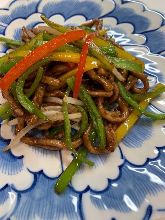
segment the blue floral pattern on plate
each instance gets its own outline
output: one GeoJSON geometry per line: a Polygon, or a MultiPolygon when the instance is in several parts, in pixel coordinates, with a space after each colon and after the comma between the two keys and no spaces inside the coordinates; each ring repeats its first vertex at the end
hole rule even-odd
{"type": "MultiPolygon", "coordinates": [[[[66,192],[61,196],[53,193],[53,186],[56,180],[62,171],[69,163],[73,156],[66,152],[50,152],[45,150],[28,147],[24,144],[20,144],[10,152],[6,153],[0,153],[0,219],[78,219],[129,219],[146,220],[159,218],[165,214],[165,123],[160,121],[154,122],[142,117],[112,155],[104,156],[88,155],[95,163],[95,167],[90,169],[84,166],[76,174],[66,192]]],[[[117,42],[124,46],[126,50],[141,58],[145,63],[146,73],[149,79],[151,88],[158,82],[165,83],[164,66],[165,40],[164,17],[160,14],[147,9],[143,4],[132,2],[134,1],[111,0],[60,0],[56,1],[52,0],[9,0],[9,4],[8,8],[0,9],[0,35],[19,39],[22,25],[31,28],[42,23],[40,17],[41,13],[45,13],[49,18],[63,24],[79,24],[87,20],[97,17],[103,18],[105,26],[110,28],[109,33],[114,36],[117,42]]],[[[2,124],[1,129],[1,133],[0,148],[6,145],[9,139],[13,137],[12,128],[6,124],[2,124]]],[[[165,112],[164,94],[161,97],[152,102],[149,108],[156,112],[165,112]]],[[[6,54],[7,49],[3,44],[0,44],[0,55],[6,54]]],[[[0,102],[5,101],[0,97],[0,102]]]]}

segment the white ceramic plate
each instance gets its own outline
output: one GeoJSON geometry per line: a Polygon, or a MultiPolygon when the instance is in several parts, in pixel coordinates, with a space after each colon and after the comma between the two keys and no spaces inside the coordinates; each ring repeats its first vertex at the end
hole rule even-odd
{"type": "MultiPolygon", "coordinates": [[[[142,117],[124,140],[119,145],[115,152],[107,156],[90,156],[95,163],[95,168],[82,168],[74,177],[71,184],[63,195],[58,195],[54,193],[53,188],[55,182],[62,171],[70,161],[71,157],[61,152],[51,152],[44,150],[31,148],[27,148],[24,144],[20,144],[10,152],[5,154],[0,152],[0,219],[23,220],[37,220],[41,219],[45,220],[60,219],[113,220],[133,220],[165,219],[165,122],[153,122],[142,117]]],[[[0,35],[4,35],[12,38],[19,39],[20,35],[20,30],[23,25],[30,28],[42,23],[40,17],[41,13],[45,13],[50,19],[60,23],[73,24],[79,24],[87,20],[97,17],[103,18],[105,26],[110,27],[110,34],[113,34],[117,41],[129,51],[144,61],[146,65],[145,70],[150,82],[151,88],[159,82],[165,83],[165,39],[164,12],[162,0],[158,1],[147,0],[150,7],[160,12],[150,10],[142,4],[134,1],[110,0],[46,0],[0,0],[0,35]],[[154,8],[155,2],[158,8],[154,8]]],[[[153,111],[158,111],[165,112],[165,107],[164,94],[150,105],[153,111]]],[[[4,147],[13,134],[9,126],[7,130],[1,129],[0,149],[4,147]]],[[[0,55],[6,54],[6,49],[3,44],[0,44],[0,55]]]]}

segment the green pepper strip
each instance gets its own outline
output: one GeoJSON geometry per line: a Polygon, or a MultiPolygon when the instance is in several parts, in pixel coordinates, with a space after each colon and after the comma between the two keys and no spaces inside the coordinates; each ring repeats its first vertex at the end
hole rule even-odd
{"type": "Polygon", "coordinates": [[[62,46],[55,51],[60,52],[71,52],[80,53],[80,49],[73,45],[67,44],[66,44],[62,46]]]}
{"type": "MultiPolygon", "coordinates": [[[[80,98],[83,102],[90,115],[91,118],[98,137],[100,142],[100,149],[104,149],[106,144],[106,141],[105,130],[102,118],[99,112],[98,111],[96,106],[92,98],[88,93],[86,89],[81,85],[80,89],[80,93],[79,94],[80,98]]],[[[70,77],[72,78],[67,79],[67,83],[69,87],[73,90],[74,84],[74,77],[70,77]]]]}
{"type": "MultiPolygon", "coordinates": [[[[71,133],[71,126],[68,113],[68,104],[66,100],[65,101],[66,97],[66,95],[63,100],[63,106],[62,106],[64,118],[64,128],[65,138],[65,142],[69,150],[74,153],[75,157],[79,157],[79,159],[80,160],[85,163],[89,165],[89,166],[93,166],[95,164],[91,161],[83,158],[80,158],[77,153],[77,151],[73,148],[72,144],[71,133]]],[[[84,132],[84,126],[87,127],[86,124],[87,120],[86,122],[86,116],[88,115],[85,115],[87,113],[82,109],[81,108],[80,112],[83,112],[84,115],[83,116],[85,117],[85,122],[82,122],[81,128],[79,129],[81,129],[79,134],[83,135],[82,134],[81,132],[84,132]]],[[[69,89],[70,91],[70,86],[69,89]]]]}
{"type": "MultiPolygon", "coordinates": [[[[0,106],[0,118],[4,120],[7,119],[11,118],[9,117],[12,116],[12,113],[10,105],[7,101],[6,103],[5,103],[1,105],[0,106]]],[[[11,88],[12,88],[12,93],[14,93],[14,88],[15,84],[13,84],[11,88]]]]}
{"type": "Polygon", "coordinates": [[[0,118],[4,120],[9,118],[11,114],[11,111],[10,104],[7,102],[1,105],[0,106],[0,118]]]}
{"type": "Polygon", "coordinates": [[[94,144],[96,140],[97,136],[96,131],[93,129],[92,129],[89,134],[89,138],[92,143],[94,144]]]}
{"type": "Polygon", "coordinates": [[[99,46],[102,52],[108,56],[113,57],[117,57],[117,54],[115,50],[114,46],[112,46],[111,44],[107,46],[99,46]]]}
{"type": "Polygon", "coordinates": [[[22,57],[15,57],[13,60],[13,58],[9,61],[2,63],[0,63],[0,75],[3,75],[7,73],[12,67],[16,65],[16,63],[22,59],[22,57]]]}
{"type": "Polygon", "coordinates": [[[60,25],[55,23],[51,21],[43,14],[42,16],[41,14],[41,18],[48,26],[58,30],[59,32],[64,33],[68,31],[70,31],[70,27],[60,25]]]}
{"type": "Polygon", "coordinates": [[[67,144],[68,149],[74,153],[76,153],[76,152],[72,145],[71,134],[71,127],[68,111],[68,104],[66,98],[66,94],[63,99],[63,103],[62,108],[64,119],[64,126],[65,142],[66,146],[67,144]]]}
{"type": "Polygon", "coordinates": [[[53,37],[54,39],[54,35],[52,34],[47,33],[45,30],[43,33],[43,41],[48,41],[52,39],[53,37]]]}
{"type": "Polygon", "coordinates": [[[10,104],[7,102],[1,105],[0,106],[0,116],[6,113],[6,111],[10,108],[10,104]]]}
{"type": "Polygon", "coordinates": [[[129,96],[129,94],[123,85],[119,82],[118,81],[118,85],[119,87],[120,93],[125,101],[130,105],[141,113],[150,118],[154,120],[165,120],[165,114],[159,114],[151,112],[146,111],[145,109],[140,107],[138,103],[133,99],[131,98],[133,97],[129,96]]]}
{"type": "Polygon", "coordinates": [[[30,41],[27,43],[21,46],[15,50],[9,53],[4,56],[0,57],[0,73],[1,71],[2,73],[1,68],[4,68],[4,64],[5,65],[11,62],[11,58],[13,63],[15,59],[15,62],[18,62],[20,58],[21,57],[26,56],[29,52],[29,51],[34,49],[38,46],[43,43],[43,33],[41,33],[39,34],[30,41]]]}
{"type": "Polygon", "coordinates": [[[0,117],[4,120],[8,119],[6,120],[10,119],[11,115],[12,117],[12,112],[10,107],[5,114],[0,117]]]}
{"type": "MultiPolygon", "coordinates": [[[[66,44],[62,46],[55,51],[62,52],[71,52],[69,51],[76,52],[80,52],[81,50],[75,46],[70,44],[66,44]]],[[[48,41],[52,39],[53,37],[54,39],[54,35],[52,34],[48,34],[47,32],[43,32],[43,41],[48,41]]]]}
{"type": "Polygon", "coordinates": [[[73,139],[76,139],[81,137],[86,130],[88,126],[88,116],[86,112],[81,106],[77,106],[78,111],[81,112],[82,117],[81,122],[80,128],[76,134],[74,135],[73,139]]]}
{"type": "Polygon", "coordinates": [[[0,37],[0,42],[5,42],[3,43],[9,44],[15,46],[19,46],[23,45],[23,42],[16,40],[11,39],[4,37],[0,37]]]}
{"type": "Polygon", "coordinates": [[[162,93],[165,92],[165,87],[163,84],[159,89],[154,92],[152,91],[145,94],[133,94],[129,93],[129,97],[130,96],[137,101],[141,101],[145,99],[150,98],[148,97],[155,95],[153,96],[158,96],[162,93]]]}
{"type": "Polygon", "coordinates": [[[16,87],[16,82],[15,82],[11,85],[10,90],[10,91],[15,100],[17,100],[16,87]]]}
{"type": "Polygon", "coordinates": [[[140,73],[138,72],[142,73],[144,70],[142,66],[141,64],[140,66],[140,64],[130,60],[120,58],[112,57],[108,56],[112,62],[115,66],[117,68],[128,70],[130,71],[140,73]]]}
{"type": "Polygon", "coordinates": [[[31,73],[35,71],[41,66],[47,64],[50,60],[47,58],[37,63],[28,69],[18,80],[16,84],[16,90],[17,98],[21,105],[29,112],[36,115],[39,118],[45,120],[47,120],[47,118],[40,109],[38,109],[36,105],[28,99],[28,98],[24,93],[23,89],[25,81],[31,73]]]}
{"type": "Polygon", "coordinates": [[[54,188],[55,190],[55,192],[59,193],[59,194],[64,192],[67,186],[76,172],[79,168],[82,163],[82,162],[83,161],[78,158],[80,157],[84,159],[86,159],[87,155],[87,150],[85,148],[81,148],[78,153],[77,156],[78,157],[75,157],[69,165],[61,175],[57,181],[54,188]]]}
{"type": "Polygon", "coordinates": [[[41,66],[38,71],[34,81],[33,82],[31,86],[27,91],[26,93],[27,97],[31,97],[31,94],[32,96],[38,86],[41,80],[44,73],[44,70],[41,66]]]}

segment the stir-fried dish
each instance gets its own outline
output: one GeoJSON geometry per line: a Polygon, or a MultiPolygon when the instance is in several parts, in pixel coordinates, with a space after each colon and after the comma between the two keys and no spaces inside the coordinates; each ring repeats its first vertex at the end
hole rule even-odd
{"type": "Polygon", "coordinates": [[[123,139],[142,114],[154,120],[165,120],[165,114],[158,114],[145,110],[151,100],[165,91],[165,86],[159,83],[153,90],[149,91],[149,82],[144,72],[144,63],[126,51],[116,43],[113,38],[107,35],[107,29],[103,28],[102,20],[96,19],[85,23],[80,26],[75,27],[59,25],[49,20],[44,16],[40,16],[47,26],[41,26],[31,29],[22,28],[22,37],[21,41],[9,39],[4,37],[0,37],[0,41],[4,42],[13,50],[0,58],[0,86],[3,98],[7,101],[0,106],[0,115],[1,119],[6,121],[15,127],[15,135],[8,146],[4,147],[4,152],[17,146],[20,141],[31,146],[47,149],[52,151],[61,150],[66,150],[71,151],[73,155],[73,159],[71,163],[61,175],[56,183],[55,188],[56,192],[60,193],[64,191],[69,182],[82,163],[93,166],[93,162],[87,159],[87,153],[98,154],[107,154],[113,152],[118,143],[123,139]],[[142,86],[138,86],[139,81],[142,86]]]}

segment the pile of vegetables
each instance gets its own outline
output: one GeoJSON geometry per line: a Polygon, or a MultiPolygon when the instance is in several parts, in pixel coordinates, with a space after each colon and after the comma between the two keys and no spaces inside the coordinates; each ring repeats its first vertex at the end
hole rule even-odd
{"type": "Polygon", "coordinates": [[[165,120],[165,114],[159,114],[145,110],[152,99],[158,96],[165,91],[165,85],[158,83],[152,91],[149,91],[149,83],[147,77],[144,73],[144,63],[117,45],[111,37],[107,36],[107,30],[102,28],[102,21],[96,19],[76,27],[62,26],[51,21],[42,14],[41,18],[48,25],[28,30],[23,27],[22,34],[22,40],[18,41],[10,39],[4,37],[0,37],[0,41],[5,42],[7,46],[13,48],[13,51],[0,58],[0,87],[6,102],[0,106],[0,116],[2,120],[6,120],[15,127],[15,137],[11,141],[9,145],[4,148],[4,151],[10,150],[17,145],[20,141],[32,146],[52,150],[63,150],[67,149],[73,153],[73,159],[71,163],[60,176],[55,185],[55,192],[62,193],[69,183],[75,173],[83,163],[89,166],[94,166],[93,162],[87,159],[88,153],[99,154],[103,154],[113,152],[118,144],[127,134],[142,114],[154,120],[165,120]],[[33,136],[33,129],[37,129],[40,136],[33,136]],[[142,88],[136,87],[139,79],[143,84],[142,88]]]}

